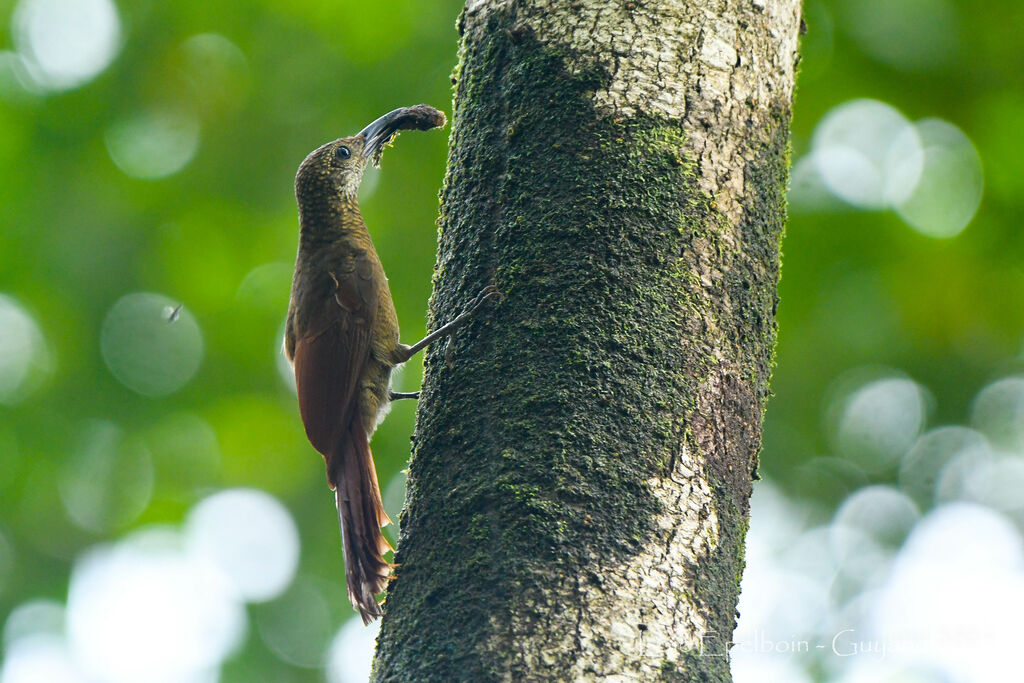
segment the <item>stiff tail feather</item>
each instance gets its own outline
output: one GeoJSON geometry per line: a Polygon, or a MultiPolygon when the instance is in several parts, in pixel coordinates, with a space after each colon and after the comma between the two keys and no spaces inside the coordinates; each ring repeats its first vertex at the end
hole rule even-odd
{"type": "Polygon", "coordinates": [[[390,523],[383,504],[367,436],[360,419],[356,416],[342,441],[334,480],[339,522],[342,535],[348,594],[353,605],[359,612],[365,625],[383,614],[375,596],[386,586],[391,567],[382,554],[392,548],[381,530],[381,526],[390,523]]]}

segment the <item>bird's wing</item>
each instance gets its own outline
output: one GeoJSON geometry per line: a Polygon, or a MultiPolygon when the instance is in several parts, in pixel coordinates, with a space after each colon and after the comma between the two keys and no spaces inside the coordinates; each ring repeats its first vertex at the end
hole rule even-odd
{"type": "Polygon", "coordinates": [[[332,299],[325,308],[325,325],[295,342],[294,364],[300,412],[309,441],[327,460],[328,477],[332,486],[336,485],[335,466],[331,458],[348,431],[357,401],[358,382],[369,356],[372,330],[378,304],[379,288],[374,279],[375,265],[370,255],[363,251],[356,251],[345,256],[330,273],[333,283],[332,299]]]}

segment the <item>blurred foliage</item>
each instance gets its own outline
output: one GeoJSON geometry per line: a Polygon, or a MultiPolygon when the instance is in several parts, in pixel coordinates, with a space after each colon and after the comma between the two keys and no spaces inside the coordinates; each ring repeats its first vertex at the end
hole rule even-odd
{"type": "MultiPolygon", "coordinates": [[[[327,140],[350,134],[391,108],[425,102],[449,110],[459,2],[218,2],[120,2],[120,51],[106,69],[84,84],[64,90],[33,87],[17,61],[16,2],[3,0],[0,14],[11,27],[0,42],[0,291],[38,326],[32,372],[9,397],[0,389],[0,618],[31,597],[65,601],[72,561],[92,545],[143,525],[180,522],[188,508],[213,489],[243,485],[263,489],[282,499],[297,521],[302,543],[299,592],[314,584],[334,605],[318,627],[333,633],[351,615],[344,599],[338,532],[319,457],[305,441],[291,389],[281,375],[279,349],[297,235],[292,180],[303,155],[327,140]],[[107,363],[100,335],[109,311],[125,294],[150,291],[177,303],[202,333],[202,364],[181,389],[154,396],[138,394],[107,363]],[[78,467],[96,468],[96,448],[137,464],[104,486],[152,486],[146,505],[130,495],[87,525],[75,514],[78,467]],[[82,443],[99,429],[103,441],[91,450],[82,443]]],[[[935,239],[916,232],[891,211],[863,211],[836,201],[823,209],[793,204],[786,236],[773,399],[768,407],[761,472],[795,500],[808,500],[825,519],[847,493],[869,482],[895,482],[893,469],[867,472],[838,458],[829,412],[839,377],[864,365],[891,368],[918,382],[927,394],[927,426],[969,423],[972,398],[990,381],[1022,370],[1024,258],[1024,87],[1018,34],[1024,7],[1016,2],[809,0],[793,127],[793,160],[807,155],[815,126],[830,109],[853,98],[872,98],[891,104],[913,120],[934,116],[953,123],[975,144],[984,170],[984,195],[971,224],[955,238],[935,239]]],[[[436,195],[445,169],[445,134],[408,134],[390,151],[361,205],[390,280],[405,342],[422,337],[435,250],[436,195]]],[[[243,647],[225,663],[223,680],[305,680],[312,673],[276,654],[263,625],[298,616],[257,604],[243,647]]],[[[405,466],[416,406],[399,402],[372,443],[383,487],[405,466]]],[[[400,391],[417,388],[421,370],[414,360],[397,380],[400,391]]]]}

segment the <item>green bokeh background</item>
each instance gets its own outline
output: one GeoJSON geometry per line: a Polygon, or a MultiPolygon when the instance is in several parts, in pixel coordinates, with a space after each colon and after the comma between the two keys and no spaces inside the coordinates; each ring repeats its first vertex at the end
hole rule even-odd
{"type": "MultiPolygon", "coordinates": [[[[179,523],[189,506],[217,488],[244,486],[262,488],[282,500],[297,520],[302,546],[300,570],[338,598],[331,611],[334,628],[352,615],[343,595],[338,529],[319,458],[304,439],[293,395],[279,371],[280,336],[298,233],[291,183],[304,154],[328,140],[351,133],[392,108],[426,101],[450,112],[450,74],[455,62],[457,2],[218,2],[183,0],[176,2],[120,2],[123,47],[109,68],[77,89],[41,94],[22,88],[7,68],[0,85],[0,293],[16,300],[40,325],[51,363],[18,401],[0,407],[0,532],[13,552],[0,560],[0,621],[17,605],[33,597],[65,601],[72,560],[92,545],[150,523],[179,523]],[[134,393],[109,371],[100,349],[101,323],[118,298],[138,291],[158,293],[182,303],[202,331],[205,352],[197,375],[180,390],[156,399],[134,393]],[[155,473],[153,496],[139,516],[100,533],[88,531],[72,522],[57,491],[85,424],[107,420],[149,450],[155,473]],[[197,115],[201,136],[195,157],[179,172],[154,181],[130,177],[113,163],[104,139],[110,129],[144,111],[177,108],[197,115]],[[244,59],[198,57],[183,45],[198,34],[218,34],[236,46],[244,59]]],[[[835,476],[828,485],[807,470],[810,460],[833,454],[827,417],[830,388],[846,371],[864,366],[887,366],[909,375],[930,392],[929,425],[968,423],[973,396],[992,379],[1023,371],[1024,311],[1024,241],[1019,222],[1024,213],[1024,64],[1019,39],[1024,7],[1018,2],[809,0],[793,122],[793,159],[808,152],[813,127],[830,109],[850,99],[868,97],[890,103],[912,119],[938,117],[958,125],[975,144],[984,168],[985,188],[979,211],[964,232],[948,240],[922,236],[890,211],[863,211],[837,203],[826,211],[808,211],[794,204],[785,240],[776,365],[760,472],[796,500],[808,500],[824,516],[866,478],[835,476]]],[[[437,196],[444,172],[447,131],[406,135],[386,154],[375,187],[362,199],[363,212],[387,271],[406,343],[422,337],[435,253],[437,196]]],[[[223,667],[223,680],[306,680],[319,675],[277,659],[252,627],[243,647],[223,667]]],[[[373,440],[381,482],[390,482],[406,464],[416,405],[400,401],[373,440]]],[[[414,390],[420,382],[420,360],[413,360],[399,378],[397,389],[414,390]]],[[[8,27],[16,3],[0,0],[0,17],[8,27]]],[[[0,50],[15,49],[11,30],[0,35],[0,50]]],[[[891,471],[869,480],[891,481],[891,471]]]]}

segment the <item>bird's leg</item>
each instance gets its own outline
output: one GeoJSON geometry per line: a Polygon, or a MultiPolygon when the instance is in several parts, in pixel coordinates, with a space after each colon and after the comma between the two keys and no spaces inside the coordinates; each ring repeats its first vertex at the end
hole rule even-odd
{"type": "Polygon", "coordinates": [[[449,337],[460,327],[469,322],[478,309],[488,300],[495,297],[503,297],[502,293],[493,285],[489,285],[481,291],[468,308],[451,321],[439,328],[411,346],[399,344],[392,353],[393,360],[397,363],[403,363],[431,343],[442,337],[449,337]]]}
{"type": "Polygon", "coordinates": [[[418,399],[420,395],[420,391],[412,392],[398,392],[390,391],[389,394],[389,401],[394,401],[404,399],[418,399]]]}

